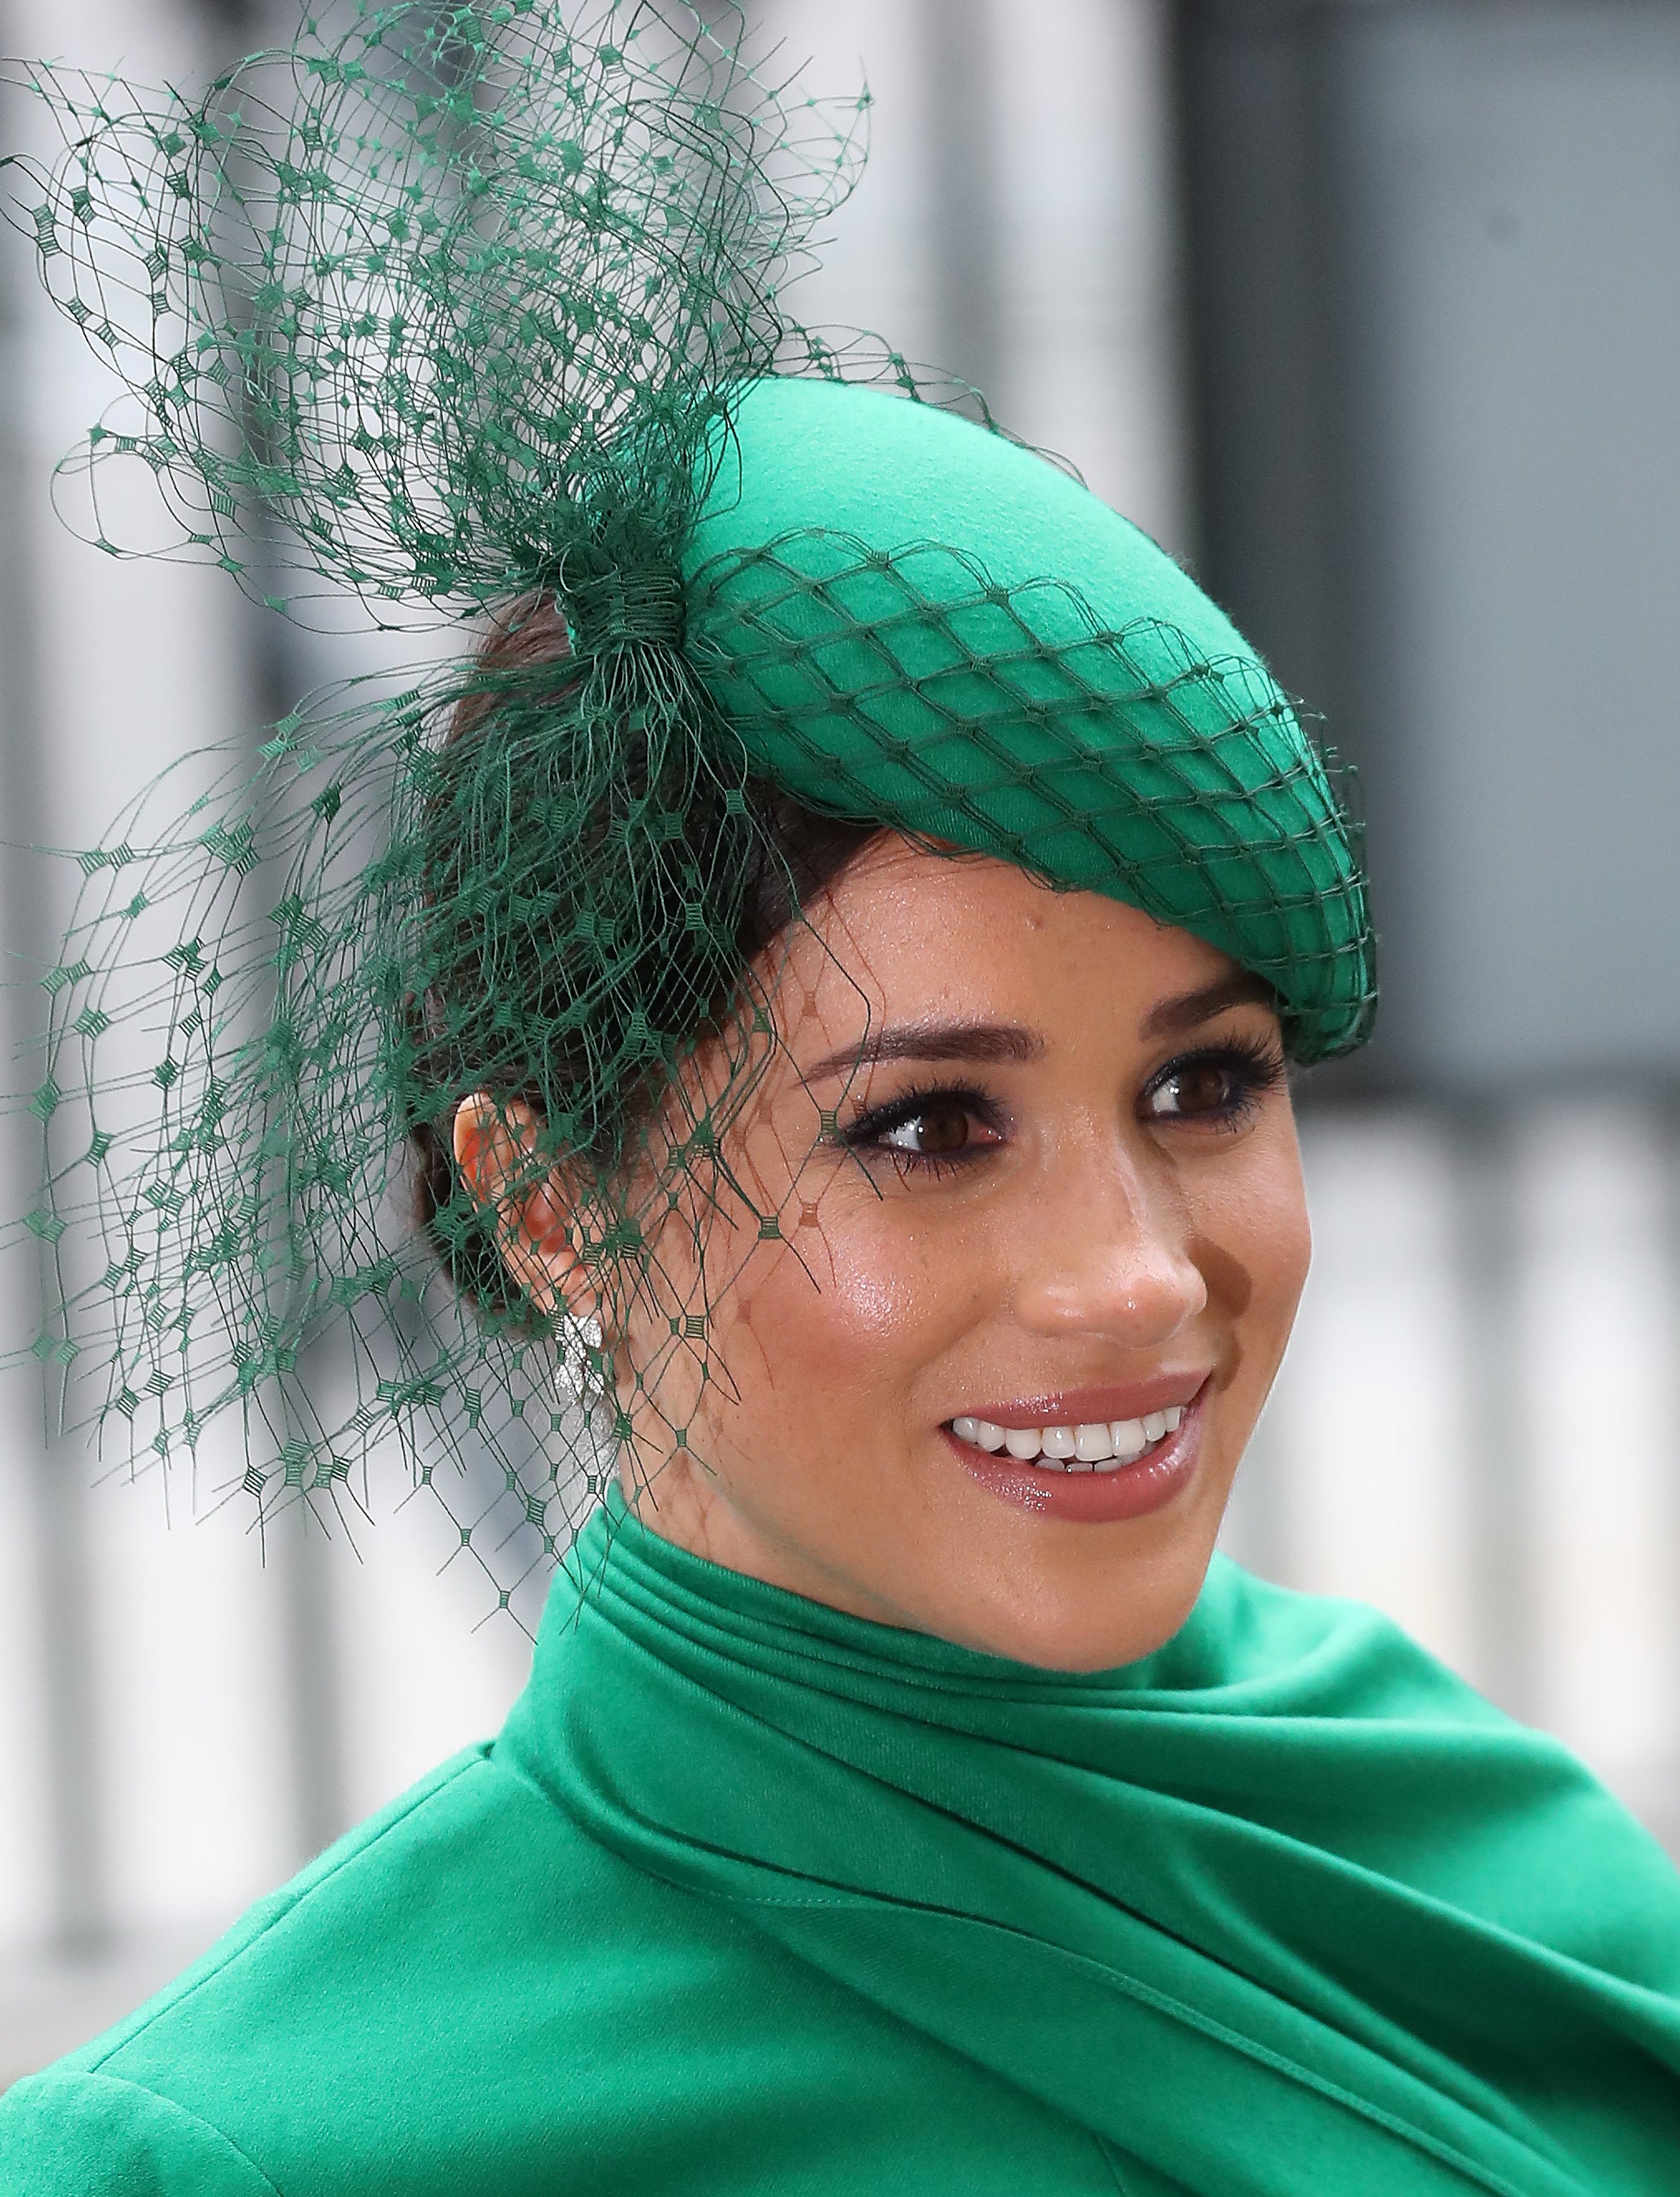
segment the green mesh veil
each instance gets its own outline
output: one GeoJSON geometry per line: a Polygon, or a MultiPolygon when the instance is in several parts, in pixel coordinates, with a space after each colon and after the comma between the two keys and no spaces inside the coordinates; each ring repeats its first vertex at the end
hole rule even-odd
{"type": "MultiPolygon", "coordinates": [[[[824,341],[789,318],[785,287],[855,171],[855,119],[749,66],[734,19],[679,5],[501,3],[346,9],[191,97],[46,68],[26,74],[62,134],[57,161],[6,163],[7,211],[35,237],[44,283],[129,393],[61,471],[61,506],[105,549],[100,489],[113,464],[148,467],[175,530],[165,552],[208,559],[291,617],[449,634],[443,663],[312,696],[218,768],[187,756],[78,860],[86,882],[57,966],[39,1088],[46,1187],[27,1224],[56,1261],[59,1300],[36,1348],[81,1416],[138,1465],[194,1472],[227,1426],[258,1513],[293,1501],[353,1522],[380,1459],[443,1501],[494,1603],[518,1609],[617,1464],[631,1417],[600,1333],[522,1296],[448,1155],[456,1107],[480,1092],[541,1123],[531,1179],[559,1165],[578,1188],[579,1250],[606,1304],[646,1288],[660,1215],[746,1209],[771,1241],[785,1220],[731,1169],[728,1131],[774,1044],[773,954],[743,967],[743,912],[771,885],[797,922],[801,888],[767,822],[775,803],[1011,860],[1062,886],[1104,891],[1202,935],[1273,984],[1294,1053],[1314,1060],[1360,1042],[1375,1000],[1363,877],[1330,767],[1255,655],[1171,559],[1045,460],[934,402],[890,352],[824,341]],[[685,1071],[703,1032],[720,1067],[701,1085],[685,1071]]],[[[727,1379],[711,1351],[712,1303],[684,1300],[632,1378],[640,1398],[727,1379]]]]}

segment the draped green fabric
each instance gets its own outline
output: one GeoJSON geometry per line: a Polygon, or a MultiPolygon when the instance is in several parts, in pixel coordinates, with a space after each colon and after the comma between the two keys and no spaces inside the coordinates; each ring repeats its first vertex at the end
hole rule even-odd
{"type": "Polygon", "coordinates": [[[1373,1612],[1273,1590],[1219,1560],[1190,1623],[1154,1658],[1092,1677],[1045,1673],[849,1618],[711,1567],[661,1542],[612,1507],[594,1517],[550,1599],[530,1684],[495,1747],[465,1756],[316,1865],[149,2010],[0,2105],[0,2188],[30,2197],[282,2192],[285,2197],[506,2197],[521,2192],[963,2192],[1364,2197],[1654,2197],[1674,2189],[1680,2153],[1680,1881],[1658,1848],[1559,1746],[1501,1717],[1373,1612]]]}
{"type": "Polygon", "coordinates": [[[544,1661],[564,1669],[525,1699],[536,1759],[555,1765],[554,1790],[598,1837],[670,1881],[750,1906],[768,1935],[1190,2188],[1231,2196],[1296,2189],[1303,2157],[1327,2189],[1671,2190],[1680,2163],[1680,1887],[1660,1851],[1555,1743],[1508,1722],[1370,1610],[1280,1594],[1219,1560],[1186,1629],[1153,1659],[1096,1678],[1038,1674],[927,1638],[866,1625],[703,1566],[634,1528],[624,1530],[573,1634],[551,1629],[544,1661]]]}

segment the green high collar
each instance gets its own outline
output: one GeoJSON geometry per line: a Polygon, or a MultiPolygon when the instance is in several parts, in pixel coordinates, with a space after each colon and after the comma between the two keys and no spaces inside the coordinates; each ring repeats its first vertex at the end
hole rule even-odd
{"type": "Polygon", "coordinates": [[[1579,2197],[1668,2189],[1680,2136],[1680,1882],[1660,1851],[1556,1743],[1510,1723],[1370,1610],[1285,1594],[1219,1558],[1188,1625],[1156,1655],[1118,1672],[1069,1676],[1033,1669],[848,1616],[713,1566],[658,1539],[614,1501],[594,1515],[553,1591],[529,1689],[498,1747],[599,1840],[652,1875],[730,1907],[817,1968],[1080,2122],[1179,2188],[1272,2197],[1303,2186],[1407,2197],[1479,2188],[1511,2197],[1579,2197]]]}

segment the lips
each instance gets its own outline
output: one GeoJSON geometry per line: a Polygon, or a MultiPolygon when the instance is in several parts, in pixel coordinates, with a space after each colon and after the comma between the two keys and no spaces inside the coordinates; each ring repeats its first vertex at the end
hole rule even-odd
{"type": "Polygon", "coordinates": [[[1165,1506],[1190,1482],[1199,1455],[1208,1377],[1203,1374],[1169,1374],[1123,1388],[1068,1391],[959,1415],[941,1429],[945,1439],[970,1477],[1015,1507],[1070,1522],[1097,1523],[1139,1517],[1165,1506]]]}
{"type": "Polygon", "coordinates": [[[963,1415],[995,1423],[1006,1430],[1133,1420],[1174,1407],[1189,1407],[1209,1378],[1208,1367],[1166,1371],[1144,1381],[1109,1386],[1044,1392],[1002,1402],[964,1406],[963,1415]]]}
{"type": "Polygon", "coordinates": [[[952,1421],[950,1430],[959,1440],[992,1454],[1005,1451],[1021,1462],[1053,1464],[1066,1471],[1111,1471],[1133,1462],[1160,1441],[1179,1429],[1186,1406],[1174,1406],[1139,1417],[1009,1429],[988,1420],[963,1416],[952,1421]]]}

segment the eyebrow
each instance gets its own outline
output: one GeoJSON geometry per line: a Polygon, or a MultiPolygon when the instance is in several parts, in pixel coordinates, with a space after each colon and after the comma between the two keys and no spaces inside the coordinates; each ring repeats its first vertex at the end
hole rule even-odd
{"type": "Polygon", "coordinates": [[[1146,1040],[1179,1034],[1199,1026],[1231,1006],[1250,1004],[1262,1006],[1276,1012],[1278,1004],[1275,990],[1265,979],[1250,971],[1238,971],[1193,991],[1160,1001],[1143,1021],[1140,1035],[1146,1040]]]}
{"type": "MultiPolygon", "coordinates": [[[[1025,1064],[1043,1058],[1048,1046],[1042,1034],[1016,1023],[925,1021],[883,1029],[820,1059],[803,1072],[807,1082],[891,1061],[999,1063],[1025,1064]]],[[[1276,992],[1263,978],[1247,971],[1235,971],[1194,991],[1160,1001],[1145,1018],[1140,1033],[1147,1041],[1193,1029],[1235,1005],[1256,1004],[1277,1011],[1276,992]]]]}
{"type": "Polygon", "coordinates": [[[823,1058],[803,1072],[808,1081],[888,1061],[1020,1063],[1041,1059],[1047,1047],[1043,1035],[1028,1028],[1011,1023],[927,1021],[887,1028],[823,1058]]]}

